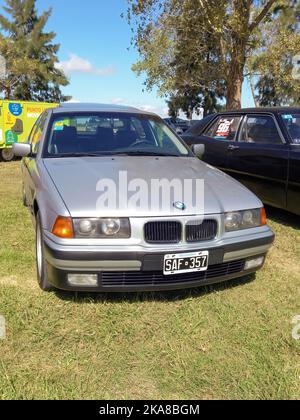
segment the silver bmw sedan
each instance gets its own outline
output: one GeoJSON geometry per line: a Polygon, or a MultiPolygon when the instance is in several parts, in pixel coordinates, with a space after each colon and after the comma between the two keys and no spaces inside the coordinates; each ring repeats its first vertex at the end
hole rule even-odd
{"type": "Polygon", "coordinates": [[[22,158],[23,188],[23,201],[30,211],[36,232],[36,254],[38,283],[44,292],[55,289],[96,292],[153,291],[195,287],[225,281],[255,272],[263,266],[268,252],[274,240],[274,235],[267,223],[265,210],[260,200],[243,186],[225,174],[201,161],[204,145],[196,145],[190,150],[172,129],[157,116],[134,108],[108,105],[82,104],[67,104],[44,112],[34,126],[27,143],[14,145],[14,153],[22,158]]]}

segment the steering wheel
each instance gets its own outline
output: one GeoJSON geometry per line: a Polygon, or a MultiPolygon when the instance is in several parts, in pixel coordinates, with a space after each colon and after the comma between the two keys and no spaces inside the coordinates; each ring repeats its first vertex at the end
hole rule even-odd
{"type": "Polygon", "coordinates": [[[139,146],[143,144],[150,146],[152,146],[154,145],[150,142],[146,140],[138,140],[135,142],[131,145],[130,144],[130,148],[135,148],[133,147],[139,146]]]}

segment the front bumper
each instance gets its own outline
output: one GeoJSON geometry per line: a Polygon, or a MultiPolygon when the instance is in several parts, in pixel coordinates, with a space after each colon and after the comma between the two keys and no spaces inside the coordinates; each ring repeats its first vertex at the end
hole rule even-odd
{"type": "Polygon", "coordinates": [[[274,235],[270,228],[265,228],[262,232],[245,236],[244,240],[219,241],[215,243],[202,243],[195,245],[194,249],[187,249],[183,246],[179,249],[164,248],[142,249],[135,247],[108,249],[78,246],[59,245],[49,238],[45,237],[45,254],[48,279],[53,286],[59,289],[66,290],[96,292],[122,292],[171,290],[196,287],[216,283],[243,276],[256,271],[260,268],[245,270],[246,261],[255,257],[265,257],[274,241],[274,235]],[[209,267],[207,272],[184,274],[173,276],[163,276],[163,268],[164,256],[172,252],[177,254],[203,250],[209,250],[209,267]],[[68,274],[96,274],[98,279],[97,286],[73,286],[68,281],[68,274]]]}

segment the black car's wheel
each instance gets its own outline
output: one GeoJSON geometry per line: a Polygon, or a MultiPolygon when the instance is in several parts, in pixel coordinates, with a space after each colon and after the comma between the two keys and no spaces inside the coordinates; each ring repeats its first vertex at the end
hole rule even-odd
{"type": "Polygon", "coordinates": [[[3,148],[1,151],[1,157],[4,162],[11,162],[14,158],[15,157],[12,148],[3,148]]]}
{"type": "Polygon", "coordinates": [[[49,282],[47,278],[46,266],[44,254],[44,244],[42,228],[42,227],[40,215],[38,212],[36,220],[36,252],[37,272],[38,284],[43,291],[51,291],[54,289],[53,287],[49,282]]]}

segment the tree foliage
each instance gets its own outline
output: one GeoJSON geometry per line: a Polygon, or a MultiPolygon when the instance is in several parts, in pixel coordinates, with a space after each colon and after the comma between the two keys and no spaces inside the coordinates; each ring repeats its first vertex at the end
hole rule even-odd
{"type": "Polygon", "coordinates": [[[0,87],[7,99],[31,100],[55,102],[63,101],[69,98],[62,95],[60,87],[68,85],[68,81],[62,71],[55,67],[58,61],[57,54],[59,50],[59,45],[52,43],[56,35],[54,32],[45,32],[45,26],[51,14],[51,10],[46,11],[39,16],[35,6],[36,0],[6,0],[5,14],[0,15],[0,53],[6,60],[7,74],[5,79],[0,81],[0,87]]]}
{"type": "MultiPolygon", "coordinates": [[[[161,95],[177,95],[181,98],[185,92],[199,91],[199,96],[206,92],[214,92],[215,96],[225,97],[229,109],[240,108],[243,80],[248,70],[248,61],[255,53],[262,52],[267,55],[260,57],[260,63],[264,63],[273,52],[270,47],[276,48],[272,41],[267,45],[264,37],[267,29],[276,21],[280,20],[284,10],[296,7],[295,0],[139,0],[128,0],[129,4],[128,13],[128,19],[133,31],[133,42],[139,53],[140,58],[133,68],[138,74],[146,73],[146,85],[149,90],[158,85],[161,95]]],[[[286,36],[279,32],[280,25],[276,24],[277,32],[271,35],[276,39],[276,45],[286,46],[289,42],[286,36]]],[[[290,27],[281,20],[281,27],[286,24],[286,34],[290,34],[290,27]]],[[[294,27],[295,37],[293,45],[300,41],[294,27]]],[[[287,49],[289,56],[292,49],[287,49]]]]}
{"type": "Polygon", "coordinates": [[[261,47],[249,58],[248,63],[249,75],[255,83],[255,96],[256,104],[260,106],[267,106],[300,105],[300,74],[295,67],[293,60],[300,52],[300,36],[299,32],[300,10],[300,2],[295,0],[289,2],[281,3],[274,12],[274,18],[268,22],[261,30],[261,47]]]}

